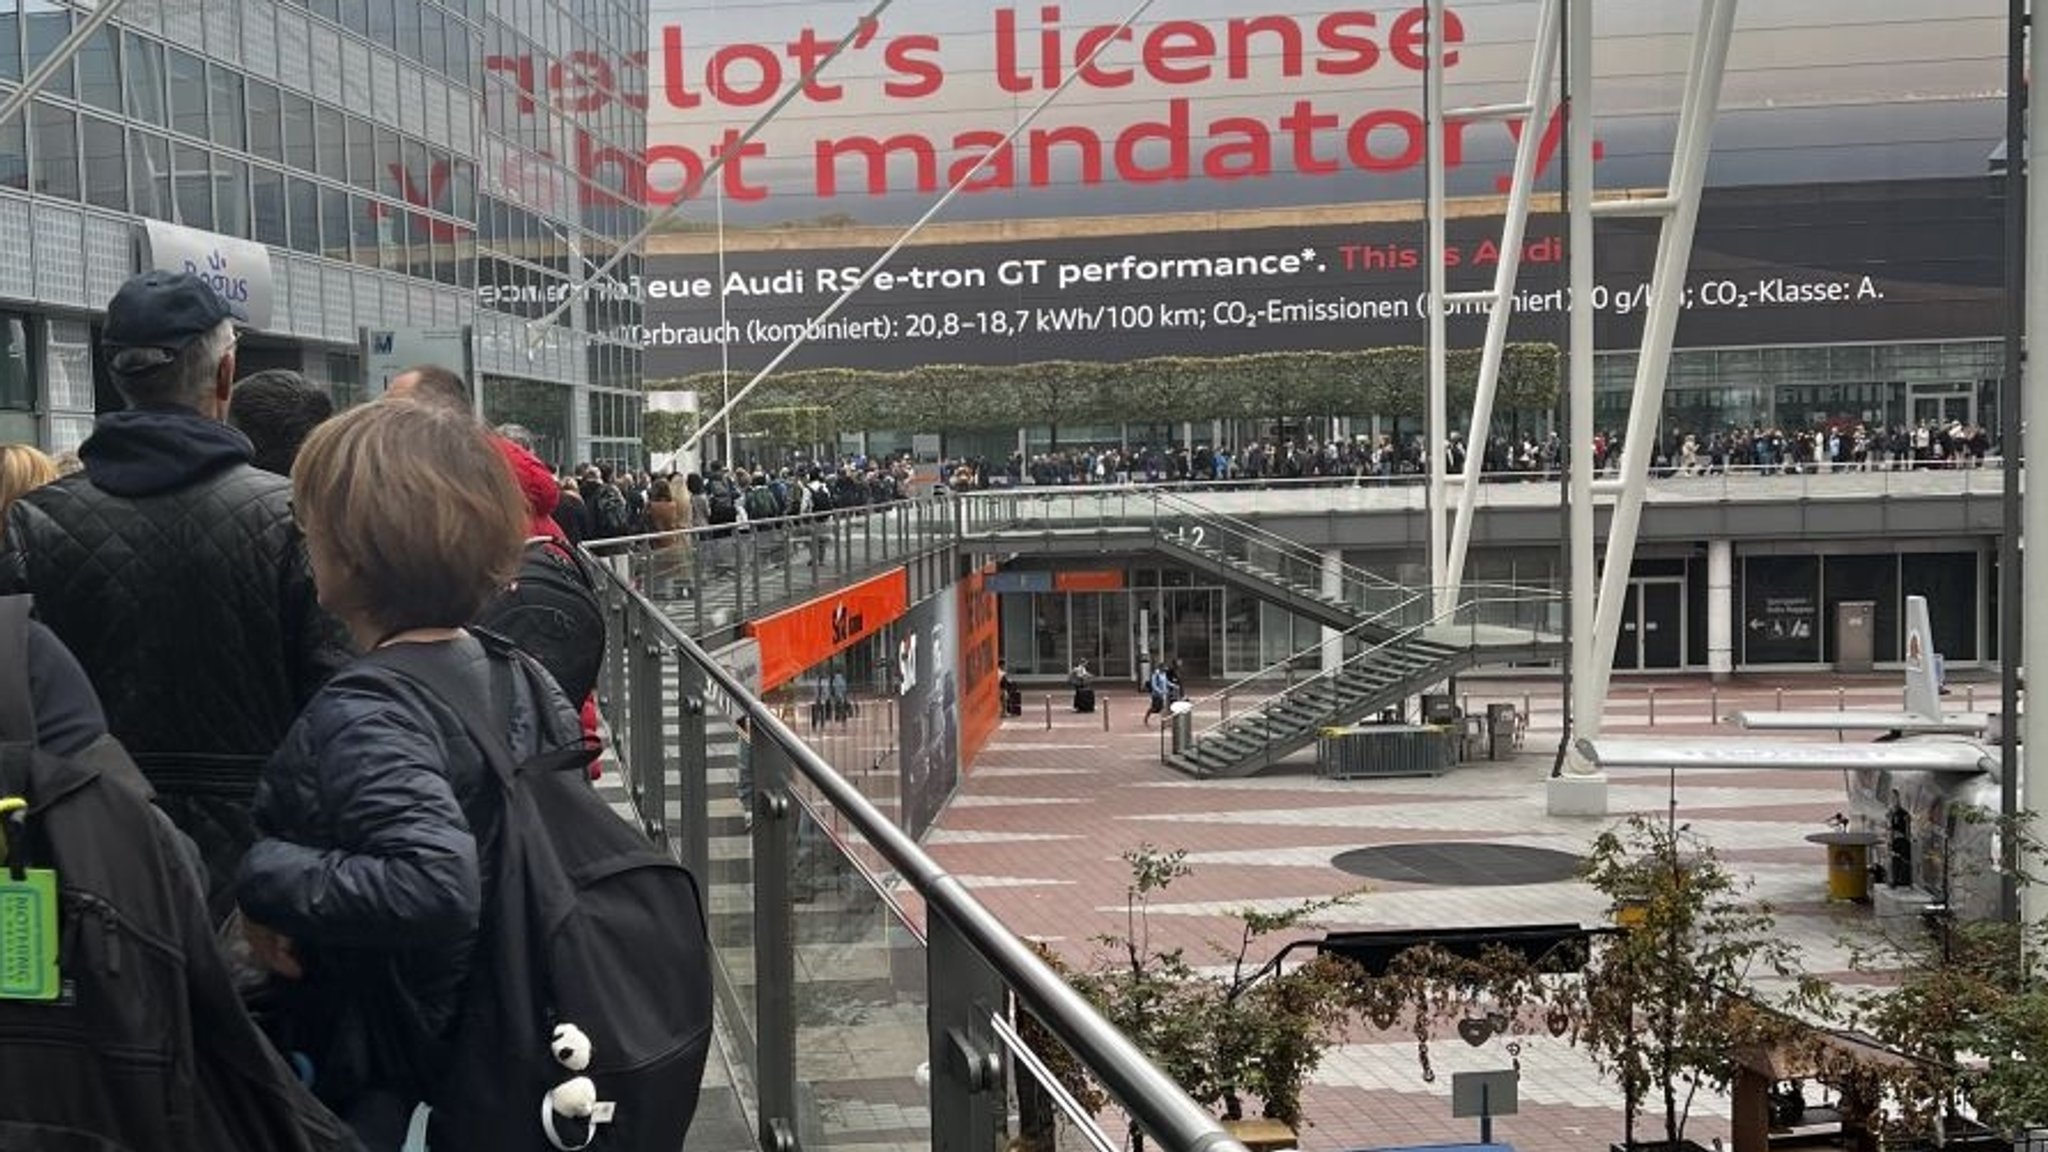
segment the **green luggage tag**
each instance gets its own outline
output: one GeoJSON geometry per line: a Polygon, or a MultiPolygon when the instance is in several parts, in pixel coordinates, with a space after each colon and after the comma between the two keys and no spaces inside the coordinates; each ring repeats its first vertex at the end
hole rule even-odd
{"type": "Polygon", "coordinates": [[[9,826],[18,831],[28,803],[22,797],[0,797],[0,858],[8,864],[0,876],[0,1000],[53,1001],[60,996],[58,887],[55,871],[16,866],[6,832],[9,826]]]}

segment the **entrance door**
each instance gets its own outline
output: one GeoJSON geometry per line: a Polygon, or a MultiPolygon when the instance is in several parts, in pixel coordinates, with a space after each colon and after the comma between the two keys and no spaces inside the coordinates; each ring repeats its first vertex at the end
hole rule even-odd
{"type": "Polygon", "coordinates": [[[1976,396],[1973,388],[1967,384],[1914,386],[1911,390],[1911,421],[1916,426],[1927,423],[1945,426],[1954,421],[1973,426],[1976,422],[1976,396]]]}
{"type": "Polygon", "coordinates": [[[1678,578],[1643,578],[1631,580],[1625,598],[1613,665],[1616,670],[1649,670],[1682,668],[1684,661],[1684,581],[1678,578]]]}
{"type": "Polygon", "coordinates": [[[1684,586],[1681,580],[1641,580],[1637,600],[1640,607],[1641,669],[1677,669],[1683,666],[1683,631],[1684,586]]]}

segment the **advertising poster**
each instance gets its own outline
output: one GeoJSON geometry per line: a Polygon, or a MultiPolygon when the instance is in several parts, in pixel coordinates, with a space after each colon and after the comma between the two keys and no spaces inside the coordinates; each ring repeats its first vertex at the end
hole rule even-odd
{"type": "Polygon", "coordinates": [[[970,574],[956,585],[958,598],[961,735],[959,761],[963,774],[971,774],[976,760],[1001,724],[1001,708],[999,674],[1000,624],[997,595],[986,585],[991,573],[987,569],[970,574]]]}
{"type": "Polygon", "coordinates": [[[956,595],[942,593],[920,602],[905,615],[896,630],[896,669],[899,698],[899,741],[903,827],[912,837],[921,837],[931,826],[958,783],[961,729],[959,677],[956,673],[958,622],[956,595]]]}
{"type": "Polygon", "coordinates": [[[795,679],[806,670],[855,645],[903,615],[908,602],[908,579],[906,570],[899,568],[747,624],[746,632],[759,645],[759,690],[765,693],[795,679]]]}
{"type": "MultiPolygon", "coordinates": [[[[644,199],[665,206],[718,155],[726,166],[651,246],[640,284],[649,380],[761,368],[799,334],[808,341],[784,366],[882,369],[1343,349],[1423,343],[1426,9],[1411,0],[1314,6],[1189,0],[1118,32],[1127,5],[1111,0],[1022,5],[901,0],[745,145],[737,137],[858,15],[864,5],[656,0],[645,80],[650,128],[644,199]],[[964,192],[825,323],[813,323],[944,190],[965,176],[964,192]],[[1075,82],[1015,139],[1005,139],[1028,109],[1070,76],[1075,82]]],[[[1989,160],[2003,133],[2004,4],[1957,0],[1934,22],[1918,0],[1790,0],[1741,8],[1732,42],[1678,343],[1682,348],[1995,337],[2003,212],[1989,160]]],[[[1539,200],[1522,252],[1510,339],[1560,341],[1565,311],[1562,223],[1555,213],[1563,124],[1487,121],[1446,127],[1451,290],[1490,287],[1499,260],[1500,215],[1516,141],[1536,133],[1539,200]]],[[[1596,6],[1596,181],[1607,195],[1652,195],[1665,184],[1697,4],[1687,0],[1596,6]]],[[[1455,106],[1522,100],[1539,7],[1534,0],[1452,3],[1445,23],[1447,101],[1455,106]]],[[[1637,341],[1654,258],[1656,221],[1602,221],[1593,298],[1603,348],[1637,341]]],[[[1485,315],[1476,305],[1452,315],[1453,345],[1476,345],[1485,315]]]]}

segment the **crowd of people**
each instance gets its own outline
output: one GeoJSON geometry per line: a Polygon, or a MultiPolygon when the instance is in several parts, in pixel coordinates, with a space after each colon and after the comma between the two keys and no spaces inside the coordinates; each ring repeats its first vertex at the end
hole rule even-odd
{"type": "MultiPolygon", "coordinates": [[[[1023,486],[1262,483],[1327,480],[1388,481],[1422,476],[1428,468],[1426,442],[1420,434],[1262,440],[1237,449],[1205,445],[1079,447],[1032,454],[1013,453],[1004,461],[973,457],[945,461],[939,472],[949,490],[968,491],[1023,486]]],[[[1790,429],[1760,424],[1709,431],[1670,430],[1655,447],[1648,467],[1656,477],[1720,474],[1735,470],[1765,474],[1978,467],[1997,452],[1989,431],[1981,425],[1930,420],[1912,424],[1825,423],[1790,429]]],[[[1481,475],[1492,481],[1556,477],[1568,451],[1556,432],[1490,435],[1481,456],[1481,475]]],[[[1608,475],[1619,467],[1623,440],[1619,431],[1597,431],[1591,448],[1596,471],[1608,475]]],[[[1453,432],[1446,442],[1446,470],[1463,471],[1471,452],[1462,435],[1453,432]]]]}
{"type": "MultiPolygon", "coordinates": [[[[109,369],[127,408],[100,417],[73,464],[19,444],[0,447],[0,633],[12,666],[0,680],[0,744],[34,751],[0,758],[0,848],[15,880],[46,873],[62,893],[60,929],[8,963],[9,974],[49,967],[48,1000],[0,997],[0,1146],[145,1147],[163,1149],[356,1149],[526,1147],[615,1119],[597,1095],[628,1080],[601,1074],[604,1010],[579,1021],[538,1018],[516,977],[545,950],[516,910],[542,883],[519,761],[588,767],[596,759],[590,699],[605,643],[601,605],[569,543],[560,506],[610,482],[600,473],[564,483],[507,428],[494,433],[475,417],[464,380],[434,365],[401,374],[379,400],[336,414],[323,391],[290,372],[234,373],[240,312],[196,275],[143,272],[109,301],[104,336],[109,369]],[[511,1051],[483,1037],[538,1036],[511,1051]]],[[[709,1019],[708,972],[634,956],[615,959],[681,982],[657,1004],[625,1003],[643,1037],[670,1002],[709,1019]]],[[[572,828],[571,812],[602,812],[601,834],[637,837],[587,785],[555,796],[547,820],[572,828]]],[[[686,1127],[695,1096],[688,1062],[674,1066],[658,1113],[686,1127]]],[[[637,910],[635,933],[701,927],[699,909],[637,910]]]]}

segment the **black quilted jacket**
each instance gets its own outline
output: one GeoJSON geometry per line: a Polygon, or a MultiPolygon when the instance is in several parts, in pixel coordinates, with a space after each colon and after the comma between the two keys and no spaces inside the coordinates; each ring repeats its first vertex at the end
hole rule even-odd
{"type": "Polygon", "coordinates": [[[249,466],[250,444],[239,432],[189,410],[147,409],[104,415],[80,452],[86,470],[16,500],[0,540],[0,592],[34,592],[37,614],[77,656],[101,698],[110,731],[129,749],[157,789],[164,809],[198,842],[210,868],[210,893],[219,912],[239,857],[254,839],[247,809],[263,762],[278,746],[299,709],[349,656],[343,628],[318,607],[303,543],[290,513],[288,482],[249,466]]]}

